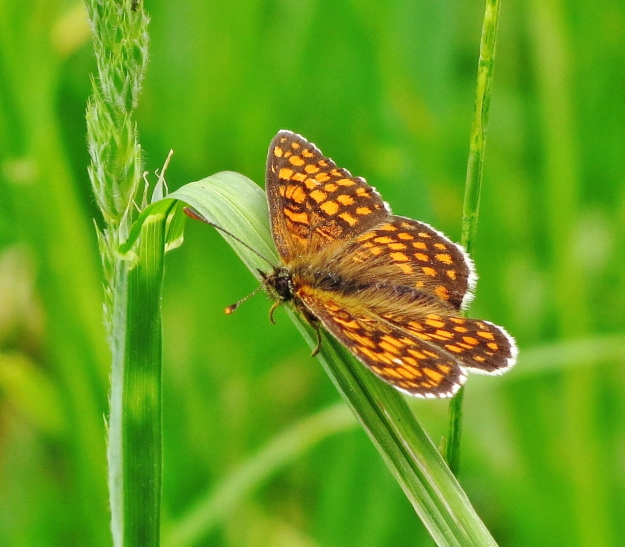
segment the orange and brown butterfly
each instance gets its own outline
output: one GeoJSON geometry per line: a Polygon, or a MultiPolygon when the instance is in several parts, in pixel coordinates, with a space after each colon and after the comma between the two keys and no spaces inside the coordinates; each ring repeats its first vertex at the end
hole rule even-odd
{"type": "Polygon", "coordinates": [[[461,312],[472,299],[476,278],[472,261],[462,248],[425,223],[394,215],[378,193],[363,179],[338,166],[315,146],[298,134],[282,130],[271,141],[267,160],[266,187],[273,238],[282,263],[263,276],[266,291],[279,303],[290,301],[312,324],[320,324],[347,348],[375,374],[394,387],[413,396],[429,398],[453,396],[463,384],[468,370],[488,374],[502,374],[514,365],[518,351],[514,339],[502,328],[487,321],[464,318],[461,312]]]}

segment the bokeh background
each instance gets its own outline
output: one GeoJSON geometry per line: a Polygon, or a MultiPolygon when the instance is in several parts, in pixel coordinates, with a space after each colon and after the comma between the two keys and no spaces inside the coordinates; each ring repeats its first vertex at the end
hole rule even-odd
{"type": "MultiPolygon", "coordinates": [[[[471,314],[505,325],[517,338],[522,352],[517,368],[502,378],[471,377],[466,392],[461,482],[490,530],[502,545],[625,545],[625,288],[625,6],[611,0],[503,0],[477,246],[474,256],[481,279],[471,314]]],[[[237,170],[263,185],[266,150],[273,135],[283,127],[302,133],[338,162],[376,186],[397,213],[427,221],[458,241],[483,4],[456,0],[368,1],[290,0],[221,2],[149,0],[151,59],[137,118],[148,172],[161,167],[170,148],[175,152],[167,177],[171,189],[221,170],[237,170]]],[[[71,0],[2,0],[0,14],[0,545],[109,545],[105,450],[109,356],[102,324],[102,280],[93,220],[101,222],[88,182],[84,111],[95,64],[82,5],[71,0]]],[[[208,499],[276,436],[339,401],[337,393],[281,310],[273,327],[267,320],[268,302],[258,295],[229,318],[221,310],[256,287],[255,281],[216,232],[198,223],[188,223],[185,245],[168,255],[164,294],[164,529],[174,529],[200,501],[208,499]]],[[[194,544],[237,546],[401,546],[429,544],[428,535],[362,430],[354,425],[320,432],[318,442],[298,452],[233,504],[194,544]]],[[[447,402],[415,400],[413,409],[436,443],[445,434],[447,402]]]]}

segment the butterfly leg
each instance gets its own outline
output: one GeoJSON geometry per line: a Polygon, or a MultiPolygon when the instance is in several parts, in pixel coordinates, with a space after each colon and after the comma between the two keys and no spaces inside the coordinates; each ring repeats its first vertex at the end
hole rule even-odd
{"type": "Polygon", "coordinates": [[[271,323],[275,325],[274,315],[274,311],[279,307],[282,302],[281,300],[276,300],[272,305],[269,312],[269,318],[271,323]]]}
{"type": "Polygon", "coordinates": [[[321,348],[322,341],[321,336],[321,328],[319,320],[309,311],[301,301],[296,301],[296,307],[298,310],[304,317],[307,321],[315,330],[317,343],[311,355],[312,357],[316,356],[319,352],[321,348]]]}
{"type": "Polygon", "coordinates": [[[321,348],[321,343],[322,343],[320,326],[319,322],[315,320],[311,322],[311,324],[315,330],[317,339],[317,343],[311,355],[313,357],[315,357],[319,352],[321,348]]]}

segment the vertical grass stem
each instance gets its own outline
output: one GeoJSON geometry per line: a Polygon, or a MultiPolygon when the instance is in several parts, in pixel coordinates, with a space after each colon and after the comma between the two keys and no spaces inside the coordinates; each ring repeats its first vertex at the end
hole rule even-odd
{"type": "Polygon", "coordinates": [[[88,145],[92,161],[88,172],[103,221],[98,233],[104,273],[105,299],[105,319],[112,351],[112,367],[108,446],[109,490],[114,545],[159,545],[162,459],[161,408],[162,341],[160,304],[166,224],[166,215],[155,215],[142,225],[139,241],[130,257],[123,257],[118,248],[126,240],[138,208],[147,206],[140,194],[142,183],[142,157],[134,115],[146,70],[148,38],[147,31],[148,19],[141,2],[114,0],[85,0],[92,31],[97,73],[93,79],[93,94],[87,106],[88,145]]]}
{"type": "MultiPolygon", "coordinates": [[[[470,140],[470,146],[466,178],[461,241],[467,252],[472,253],[475,246],[477,231],[485,147],[490,105],[496,40],[500,7],[500,0],[486,0],[481,37],[474,111],[470,140]]],[[[459,469],[462,422],[462,404],[464,393],[463,387],[450,403],[449,418],[449,428],[446,445],[446,458],[451,469],[456,475],[459,469]]]]}

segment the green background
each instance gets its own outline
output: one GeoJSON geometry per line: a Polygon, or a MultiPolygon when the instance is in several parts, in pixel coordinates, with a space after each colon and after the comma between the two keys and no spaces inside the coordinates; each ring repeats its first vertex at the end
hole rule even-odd
{"type": "MultiPolygon", "coordinates": [[[[466,393],[461,483],[496,539],[503,545],[622,545],[625,541],[625,371],[624,267],[625,221],[625,6],[606,0],[503,2],[491,108],[478,239],[474,258],[481,278],[471,314],[504,325],[517,339],[522,353],[517,367],[503,378],[470,377],[466,393]]],[[[161,167],[170,148],[175,152],[166,177],[171,189],[221,170],[239,171],[262,185],[267,145],[280,128],[304,134],[337,162],[377,187],[396,213],[424,220],[458,240],[483,3],[446,1],[299,1],[179,2],[149,1],[151,58],[137,119],[147,172],[161,167]]],[[[0,0],[0,545],[109,545],[105,445],[109,357],[102,321],[102,280],[93,220],[101,222],[88,181],[84,110],[95,65],[82,4],[72,2],[0,0]]],[[[268,301],[258,295],[229,318],[221,310],[255,288],[255,281],[218,234],[201,224],[188,222],[185,245],[167,256],[164,296],[164,530],[171,530],[266,444],[293,425],[338,401],[338,395],[282,310],[274,327],[267,320],[268,301]]],[[[429,544],[426,532],[364,433],[354,425],[334,435],[331,427],[311,449],[303,450],[238,501],[196,545],[399,546],[429,544]]],[[[414,401],[414,411],[436,442],[445,434],[447,401],[414,401]]]]}

